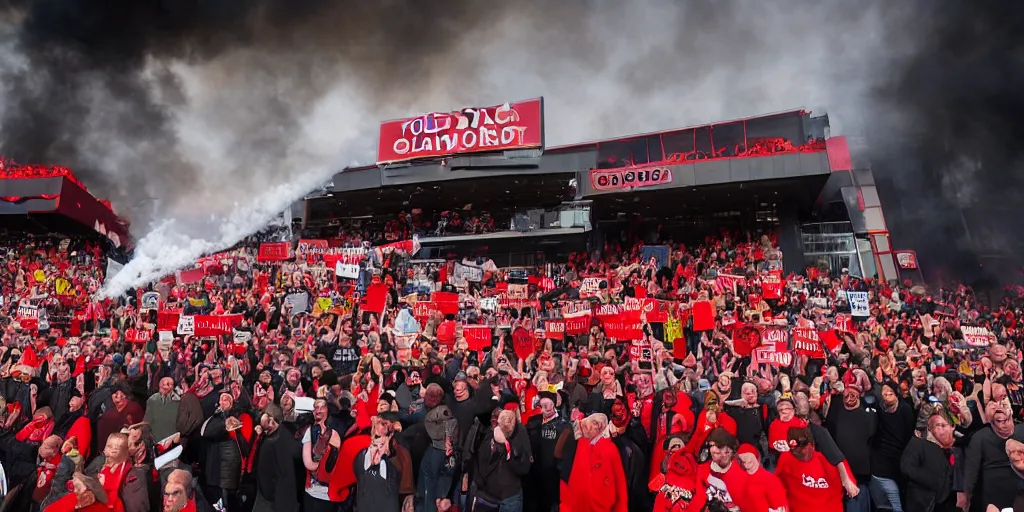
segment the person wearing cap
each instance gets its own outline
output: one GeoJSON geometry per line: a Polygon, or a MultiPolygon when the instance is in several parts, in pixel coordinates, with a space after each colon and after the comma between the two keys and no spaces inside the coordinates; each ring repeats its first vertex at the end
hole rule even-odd
{"type": "Polygon", "coordinates": [[[745,505],[744,512],[748,510],[752,512],[788,512],[789,508],[786,492],[777,476],[764,468],[761,463],[759,450],[752,444],[741,444],[737,454],[737,460],[741,467],[750,475],[745,486],[745,505]]]}
{"type": "MultiPolygon", "coordinates": [[[[726,510],[732,512],[749,509],[746,505],[746,485],[750,477],[735,460],[739,444],[733,433],[721,427],[716,427],[707,435],[708,460],[698,465],[696,469],[696,493],[707,502],[704,506],[710,507],[716,501],[726,510]]],[[[699,504],[700,499],[691,504],[690,509],[699,504]]]]}
{"type": "Polygon", "coordinates": [[[842,404],[833,403],[829,409],[824,423],[841,451],[845,455],[849,469],[856,481],[855,486],[850,482],[843,482],[847,497],[844,504],[848,512],[870,512],[870,492],[867,485],[871,478],[871,452],[869,448],[877,429],[877,411],[873,408],[868,408],[861,400],[862,390],[859,384],[851,382],[843,387],[842,404]]]}
{"type": "Polygon", "coordinates": [[[815,439],[809,427],[798,428],[794,426],[786,435],[791,450],[781,453],[775,473],[786,490],[791,512],[841,512],[843,508],[843,486],[838,469],[830,463],[815,447],[815,439]]]}
{"type": "Polygon", "coordinates": [[[534,460],[530,470],[529,485],[524,495],[526,509],[547,512],[551,511],[559,502],[558,462],[555,458],[555,447],[559,438],[569,425],[568,420],[560,415],[556,406],[558,399],[557,395],[550,391],[541,391],[538,395],[539,414],[535,415],[528,420],[526,426],[534,460]]]}
{"type": "Polygon", "coordinates": [[[296,454],[301,451],[301,445],[286,431],[282,432],[281,425],[284,420],[283,411],[275,404],[267,404],[256,430],[256,435],[253,445],[253,453],[247,460],[246,474],[254,475],[256,484],[256,493],[253,512],[295,512],[299,511],[298,494],[296,484],[296,454]]]}

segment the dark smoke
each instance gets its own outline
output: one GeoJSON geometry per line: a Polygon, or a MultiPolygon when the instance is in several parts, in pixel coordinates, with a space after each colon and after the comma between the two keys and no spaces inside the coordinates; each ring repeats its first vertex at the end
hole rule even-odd
{"type": "Polygon", "coordinates": [[[246,122],[244,144],[231,149],[242,154],[259,153],[259,159],[238,158],[238,167],[284,162],[298,122],[311,102],[339,78],[329,73],[342,61],[354,71],[343,78],[372,86],[380,98],[391,95],[412,77],[429,77],[433,63],[460,39],[462,28],[479,23],[487,15],[501,15],[501,2],[448,1],[442,10],[432,2],[393,0],[381,2],[295,0],[116,0],[98,3],[84,0],[26,0],[7,4],[4,19],[21,20],[15,46],[28,65],[7,68],[2,73],[6,99],[0,131],[0,152],[21,162],[56,163],[72,167],[89,186],[115,200],[115,205],[141,224],[152,220],[145,206],[150,199],[172,196],[200,186],[195,162],[183,155],[174,126],[175,108],[185,101],[179,76],[169,69],[176,60],[193,66],[215,62],[229,52],[250,51],[250,57],[226,64],[222,71],[223,87],[238,87],[231,73],[243,74],[249,81],[278,80],[281,73],[294,75],[287,91],[266,95],[258,106],[259,114],[246,122]],[[114,151],[120,146],[125,156],[99,155],[96,150],[114,151]],[[117,162],[123,169],[102,168],[105,162],[117,162]],[[231,68],[242,63],[247,69],[231,68]]]}
{"type": "Polygon", "coordinates": [[[873,167],[881,189],[890,191],[881,199],[896,248],[915,248],[920,253],[923,269],[933,282],[964,280],[985,286],[1020,280],[1024,245],[1024,164],[1024,37],[1024,4],[1019,2],[950,0],[917,2],[916,21],[908,30],[890,34],[892,53],[886,65],[891,71],[874,91],[880,104],[873,120],[866,121],[867,133],[886,134],[886,138],[869,138],[873,167]]]}

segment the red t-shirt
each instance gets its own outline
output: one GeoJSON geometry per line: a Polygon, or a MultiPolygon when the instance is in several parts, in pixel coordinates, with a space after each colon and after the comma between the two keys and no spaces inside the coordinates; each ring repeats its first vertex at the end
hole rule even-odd
{"type": "Polygon", "coordinates": [[[790,512],[843,512],[843,491],[838,469],[830,464],[820,452],[815,452],[813,457],[807,462],[800,461],[790,452],[784,452],[780,457],[776,471],[776,475],[786,490],[791,507],[790,512]]]}
{"type": "Polygon", "coordinates": [[[745,488],[744,512],[789,512],[788,501],[785,489],[777,476],[762,468],[748,478],[745,488]]]}

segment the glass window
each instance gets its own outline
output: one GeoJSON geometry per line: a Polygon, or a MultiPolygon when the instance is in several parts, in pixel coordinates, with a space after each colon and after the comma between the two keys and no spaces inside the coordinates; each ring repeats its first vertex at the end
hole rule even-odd
{"type": "Polygon", "coordinates": [[[666,134],[661,135],[666,160],[671,161],[678,161],[693,160],[692,153],[694,149],[693,130],[683,130],[666,134]]]}
{"type": "Polygon", "coordinates": [[[663,161],[664,159],[661,142],[661,135],[652,135],[647,137],[647,147],[650,164],[663,161]]]}
{"type": "Polygon", "coordinates": [[[695,129],[695,148],[697,159],[707,159],[712,157],[711,134],[711,127],[700,127],[695,129]]]}
{"type": "Polygon", "coordinates": [[[718,125],[711,126],[711,137],[714,148],[714,157],[730,157],[742,154],[745,148],[744,139],[744,127],[743,122],[735,122],[718,125]]]}
{"type": "Polygon", "coordinates": [[[644,164],[648,163],[647,144],[646,138],[617,141],[604,143],[600,143],[598,149],[598,168],[600,169],[625,167],[633,165],[644,164]]]}

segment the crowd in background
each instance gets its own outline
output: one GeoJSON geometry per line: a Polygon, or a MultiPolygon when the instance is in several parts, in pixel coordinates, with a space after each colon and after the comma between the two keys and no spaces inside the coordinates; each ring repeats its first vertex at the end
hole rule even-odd
{"type": "Polygon", "coordinates": [[[327,240],[291,242],[284,257],[254,239],[123,297],[97,299],[108,264],[102,243],[48,236],[7,241],[0,251],[6,270],[0,273],[0,491],[9,510],[226,511],[573,511],[985,511],[1024,507],[1024,450],[1021,325],[1024,290],[1010,287],[996,304],[983,304],[967,286],[933,290],[815,268],[786,270],[772,233],[726,233],[689,246],[665,241],[653,257],[640,242],[620,239],[599,250],[528,268],[501,269],[485,257],[416,262],[410,230],[391,224],[393,245],[373,246],[352,232],[327,240]]]}

